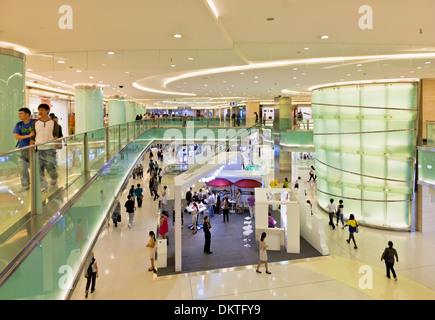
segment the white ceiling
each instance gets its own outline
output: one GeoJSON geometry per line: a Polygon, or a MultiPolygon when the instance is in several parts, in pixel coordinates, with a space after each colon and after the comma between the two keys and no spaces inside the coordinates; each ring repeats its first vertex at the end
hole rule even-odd
{"type": "Polygon", "coordinates": [[[414,53],[435,53],[435,0],[374,0],[362,2],[345,0],[213,0],[219,14],[217,20],[205,0],[115,0],[69,1],[73,11],[73,30],[62,30],[58,27],[59,7],[68,2],[56,0],[5,0],[0,3],[0,41],[13,43],[29,48],[26,66],[30,72],[50,79],[49,85],[61,86],[73,91],[72,85],[79,83],[102,83],[106,85],[105,96],[117,94],[144,101],[159,100],[183,100],[183,93],[194,93],[197,99],[205,102],[214,97],[232,97],[228,100],[244,98],[256,100],[268,99],[285,94],[282,90],[307,92],[311,86],[325,83],[356,80],[395,78],[435,78],[435,57],[369,60],[363,56],[414,53]],[[246,69],[243,75],[238,71],[208,73],[207,69],[234,66],[254,66],[259,62],[298,59],[298,64],[289,64],[283,67],[246,69]],[[370,5],[373,9],[373,30],[361,30],[358,26],[359,15],[358,10],[361,5],[370,5]],[[163,87],[162,82],[169,77],[198,70],[205,70],[202,75],[180,79],[163,87]],[[315,64],[309,59],[327,57],[353,57],[362,57],[348,61],[315,64]],[[174,91],[181,94],[169,94],[146,92],[135,88],[132,83],[164,91],[174,91]],[[184,35],[181,39],[173,38],[176,33],[184,35]],[[326,33],[330,39],[319,39],[326,33]],[[66,62],[59,65],[58,59],[66,62]],[[271,16],[275,20],[267,21],[271,16]]]}

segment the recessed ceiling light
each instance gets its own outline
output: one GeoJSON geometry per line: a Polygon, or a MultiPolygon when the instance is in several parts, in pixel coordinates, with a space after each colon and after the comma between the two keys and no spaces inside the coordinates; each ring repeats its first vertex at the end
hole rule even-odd
{"type": "Polygon", "coordinates": [[[243,73],[245,72],[240,72],[241,75],[245,74],[243,73]]]}
{"type": "Polygon", "coordinates": [[[106,67],[108,65],[106,64],[101,64],[101,66],[106,67]]]}
{"type": "Polygon", "coordinates": [[[182,35],[180,34],[174,34],[173,37],[176,38],[182,38],[182,35]]]}
{"type": "Polygon", "coordinates": [[[361,64],[357,64],[358,67],[363,65],[361,64]]]}
{"type": "Polygon", "coordinates": [[[174,64],[172,64],[171,67],[176,67],[176,65],[174,64]]]}
{"type": "Polygon", "coordinates": [[[325,35],[321,36],[321,39],[327,39],[330,37],[328,35],[325,35]]]}
{"type": "Polygon", "coordinates": [[[89,79],[94,79],[94,77],[92,76],[90,76],[89,79]]]}
{"type": "Polygon", "coordinates": [[[83,71],[81,70],[76,70],[76,72],[81,73],[83,71]]]}
{"type": "Polygon", "coordinates": [[[67,83],[65,82],[67,81],[63,80],[60,82],[67,83]]]}
{"type": "Polygon", "coordinates": [[[124,73],[129,74],[129,72],[127,71],[124,73]]]}
{"type": "Polygon", "coordinates": [[[310,49],[307,47],[305,47],[304,50],[308,51],[310,49]]]}
{"type": "Polygon", "coordinates": [[[429,61],[427,62],[424,63],[426,64],[431,64],[431,62],[429,61]]]}
{"type": "Polygon", "coordinates": [[[422,69],[422,67],[420,66],[418,67],[416,68],[418,69],[422,69]]]}
{"type": "Polygon", "coordinates": [[[295,67],[295,68],[292,69],[295,71],[297,71],[299,69],[295,67]]]}
{"type": "Polygon", "coordinates": [[[361,72],[363,70],[360,69],[358,70],[357,71],[357,72],[361,72]]]}
{"type": "Polygon", "coordinates": [[[57,63],[61,64],[65,64],[65,61],[62,60],[58,60],[57,63]]]}
{"type": "Polygon", "coordinates": [[[191,61],[195,59],[191,57],[189,57],[189,58],[187,59],[191,61]]]}
{"type": "Polygon", "coordinates": [[[116,54],[112,51],[108,51],[110,52],[107,52],[107,54],[112,55],[116,54]]]}

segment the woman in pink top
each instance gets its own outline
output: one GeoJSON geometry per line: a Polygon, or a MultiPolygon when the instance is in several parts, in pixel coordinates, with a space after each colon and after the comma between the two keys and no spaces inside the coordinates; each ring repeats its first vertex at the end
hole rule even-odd
{"type": "Polygon", "coordinates": [[[160,222],[159,233],[162,239],[166,239],[166,236],[165,236],[168,231],[168,227],[167,218],[164,214],[162,214],[160,220],[160,222]]]}

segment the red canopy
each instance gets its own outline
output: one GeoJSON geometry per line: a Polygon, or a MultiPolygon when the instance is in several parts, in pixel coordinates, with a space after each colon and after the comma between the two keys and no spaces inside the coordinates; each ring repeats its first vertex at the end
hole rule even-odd
{"type": "Polygon", "coordinates": [[[243,179],[234,183],[235,186],[242,188],[254,188],[261,187],[262,185],[262,183],[255,180],[249,179],[243,179]]]}
{"type": "Polygon", "coordinates": [[[205,183],[207,184],[207,185],[215,187],[222,187],[231,186],[233,183],[230,181],[226,179],[221,178],[217,178],[213,180],[205,183]]]}

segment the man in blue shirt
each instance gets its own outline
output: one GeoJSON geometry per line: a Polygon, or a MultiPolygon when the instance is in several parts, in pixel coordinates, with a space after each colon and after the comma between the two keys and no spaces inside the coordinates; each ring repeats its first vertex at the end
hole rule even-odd
{"type": "MultiPolygon", "coordinates": [[[[18,142],[17,147],[22,148],[30,145],[30,139],[34,134],[32,133],[33,121],[30,116],[31,116],[31,111],[27,108],[21,108],[18,113],[20,121],[16,124],[13,131],[15,138],[18,142]]],[[[29,149],[21,150],[18,154],[18,159],[20,170],[20,174],[22,189],[22,191],[28,190],[30,181],[29,176],[29,149]]]]}

